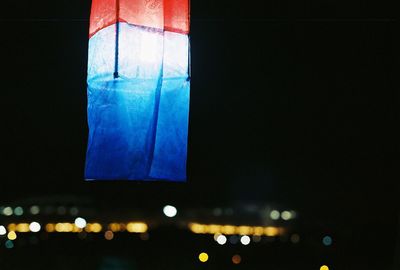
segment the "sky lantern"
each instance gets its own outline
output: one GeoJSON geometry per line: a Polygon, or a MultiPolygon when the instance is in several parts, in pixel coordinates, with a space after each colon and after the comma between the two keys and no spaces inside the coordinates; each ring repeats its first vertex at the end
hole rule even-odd
{"type": "Polygon", "coordinates": [[[87,88],[88,102],[88,116],[89,134],[86,161],[85,176],[86,180],[159,180],[186,181],[186,165],[190,86],[189,61],[190,57],[189,46],[189,0],[93,0],[90,21],[87,88]]]}

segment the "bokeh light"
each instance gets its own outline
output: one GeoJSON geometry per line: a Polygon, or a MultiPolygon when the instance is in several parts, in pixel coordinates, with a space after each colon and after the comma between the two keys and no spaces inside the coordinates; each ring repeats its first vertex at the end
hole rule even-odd
{"type": "Polygon", "coordinates": [[[218,239],[216,240],[218,244],[222,245],[226,244],[227,240],[226,236],[222,235],[220,235],[216,238],[218,239]]]}
{"type": "Polygon", "coordinates": [[[200,261],[204,263],[208,261],[209,257],[207,253],[203,252],[201,253],[200,253],[198,257],[200,261]]]}
{"type": "Polygon", "coordinates": [[[7,234],[6,228],[5,227],[1,225],[0,228],[0,236],[3,236],[7,234]]]}
{"type": "Polygon", "coordinates": [[[17,206],[14,210],[14,214],[17,216],[22,216],[24,212],[23,208],[18,206],[18,208],[17,206]]]}
{"type": "Polygon", "coordinates": [[[13,209],[10,207],[5,207],[3,210],[3,215],[7,216],[11,216],[13,213],[13,209]]]}
{"type": "Polygon", "coordinates": [[[273,220],[278,220],[280,217],[280,212],[276,210],[272,210],[270,213],[270,218],[273,220]]]}
{"type": "Polygon", "coordinates": [[[177,211],[176,207],[170,205],[166,205],[163,209],[163,211],[164,215],[171,218],[176,216],[177,215],[177,211]]]}
{"type": "Polygon", "coordinates": [[[14,246],[13,242],[11,240],[7,240],[5,243],[5,247],[8,249],[12,249],[14,246]]]}
{"type": "Polygon", "coordinates": [[[290,239],[293,244],[296,244],[300,242],[300,236],[298,234],[295,234],[291,235],[290,239]]]}
{"type": "Polygon", "coordinates": [[[32,222],[31,224],[30,222],[29,228],[31,232],[39,232],[41,229],[41,225],[37,222],[32,222]]]}
{"type": "Polygon", "coordinates": [[[250,237],[246,235],[244,235],[240,238],[240,242],[244,245],[249,245],[251,241],[250,237]]]}
{"type": "Polygon", "coordinates": [[[322,241],[325,246],[329,246],[332,245],[333,240],[332,239],[330,236],[324,236],[322,241]]]}
{"type": "Polygon", "coordinates": [[[30,208],[30,212],[32,215],[36,215],[40,213],[40,209],[39,206],[33,205],[35,206],[31,206],[30,208]]]}
{"type": "Polygon", "coordinates": [[[240,264],[242,260],[241,256],[236,254],[236,256],[235,254],[232,258],[232,263],[238,265],[236,264],[240,264]]]}
{"type": "Polygon", "coordinates": [[[113,232],[109,230],[110,231],[106,231],[104,236],[106,240],[112,240],[114,237],[114,233],[113,232]]]}
{"type": "Polygon", "coordinates": [[[81,229],[85,228],[87,224],[86,220],[84,218],[80,217],[78,217],[77,219],[76,217],[74,224],[75,222],[75,226],[81,229]]]}
{"type": "Polygon", "coordinates": [[[128,232],[133,233],[143,233],[147,232],[148,228],[147,224],[140,222],[129,222],[126,228],[128,232]]]}
{"type": "Polygon", "coordinates": [[[9,240],[13,240],[17,239],[17,235],[14,231],[10,231],[7,235],[7,237],[9,240]]]}
{"type": "Polygon", "coordinates": [[[282,219],[286,221],[291,219],[292,217],[292,213],[289,211],[283,211],[281,215],[282,219]]]}

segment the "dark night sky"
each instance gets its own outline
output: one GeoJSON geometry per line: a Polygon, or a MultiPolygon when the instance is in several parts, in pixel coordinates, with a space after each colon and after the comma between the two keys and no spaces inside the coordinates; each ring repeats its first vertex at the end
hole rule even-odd
{"type": "Polygon", "coordinates": [[[74,0],[32,1],[10,1],[2,7],[1,63],[3,68],[1,94],[2,151],[0,201],[13,201],[26,197],[69,193],[107,200],[116,196],[115,203],[134,201],[144,205],[171,200],[181,205],[203,205],[226,204],[239,200],[268,202],[273,201],[299,208],[311,214],[326,211],[329,216],[343,209],[349,209],[346,214],[384,209],[385,214],[397,209],[396,201],[399,158],[399,93],[395,87],[394,56],[395,8],[389,2],[329,0],[315,1],[237,1],[193,0],[191,21],[192,76],[188,177],[188,184],[144,183],[84,183],[83,172],[87,136],[86,111],[86,81],[88,21],[91,1],[74,0]]]}

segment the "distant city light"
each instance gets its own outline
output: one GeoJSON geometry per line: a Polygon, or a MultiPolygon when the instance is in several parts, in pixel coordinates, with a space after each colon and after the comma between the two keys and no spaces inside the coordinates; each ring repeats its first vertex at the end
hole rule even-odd
{"type": "Polygon", "coordinates": [[[22,207],[16,207],[14,210],[14,214],[17,216],[19,216],[23,215],[24,211],[22,207]]]}
{"type": "Polygon", "coordinates": [[[72,232],[74,228],[74,225],[70,223],[57,223],[55,226],[55,231],[58,232],[72,232]]]}
{"type": "Polygon", "coordinates": [[[57,214],[61,215],[65,215],[67,210],[64,206],[59,206],[57,209],[57,214]]]}
{"type": "Polygon", "coordinates": [[[282,219],[286,221],[291,219],[292,217],[292,213],[289,211],[283,211],[281,215],[282,219]]]}
{"type": "Polygon", "coordinates": [[[240,242],[244,245],[249,245],[251,240],[249,236],[245,235],[244,235],[240,238],[240,242]]]}
{"type": "Polygon", "coordinates": [[[26,233],[30,231],[29,224],[27,223],[19,223],[21,224],[17,224],[15,228],[15,231],[23,233],[26,233]]]}
{"type": "Polygon", "coordinates": [[[239,226],[237,229],[237,234],[242,235],[249,235],[253,234],[254,229],[252,228],[254,227],[246,226],[239,226]]]}
{"type": "Polygon", "coordinates": [[[10,231],[7,235],[7,238],[10,240],[15,240],[17,237],[16,233],[14,231],[10,231]]]}
{"type": "Polygon", "coordinates": [[[166,216],[171,218],[176,216],[177,215],[177,211],[176,207],[169,205],[168,205],[163,208],[163,212],[165,215],[166,216]]]}
{"type": "Polygon", "coordinates": [[[276,210],[272,210],[270,213],[270,218],[273,220],[278,220],[280,217],[280,212],[276,210]]]}
{"type": "Polygon", "coordinates": [[[198,257],[200,261],[204,263],[208,261],[209,257],[207,253],[203,252],[201,253],[200,253],[198,257]]]}
{"type": "Polygon", "coordinates": [[[215,208],[213,211],[213,215],[216,216],[221,216],[223,211],[222,210],[221,208],[215,208]]]}
{"type": "Polygon", "coordinates": [[[142,222],[129,222],[126,228],[128,232],[135,233],[143,233],[147,232],[148,228],[147,224],[142,222]]]}
{"type": "Polygon", "coordinates": [[[91,229],[89,229],[91,232],[98,233],[102,231],[102,225],[98,223],[94,223],[92,224],[88,224],[88,227],[91,229]]]}
{"type": "Polygon", "coordinates": [[[75,222],[75,226],[81,229],[85,228],[87,224],[87,222],[84,218],[80,217],[78,217],[77,219],[76,217],[74,224],[75,222]]]}
{"type": "Polygon", "coordinates": [[[37,222],[32,222],[31,224],[30,222],[29,228],[31,232],[39,232],[41,229],[41,225],[37,222]]]}
{"type": "Polygon", "coordinates": [[[227,235],[231,235],[236,233],[236,227],[234,226],[228,225],[226,225],[222,227],[221,232],[222,233],[227,235]]]}
{"type": "Polygon", "coordinates": [[[279,229],[276,227],[267,227],[264,229],[264,233],[266,236],[270,236],[271,237],[276,236],[280,234],[279,229]]]}
{"type": "Polygon", "coordinates": [[[222,235],[220,235],[216,238],[218,239],[216,240],[218,244],[222,245],[226,244],[227,240],[226,236],[222,235]]]}
{"type": "Polygon", "coordinates": [[[73,207],[69,209],[69,212],[71,216],[77,216],[79,213],[79,209],[77,207],[73,207]]]}
{"type": "Polygon", "coordinates": [[[293,234],[290,239],[292,243],[296,244],[300,242],[300,236],[297,234],[293,234]]]}
{"type": "Polygon", "coordinates": [[[322,241],[325,246],[328,246],[332,245],[333,240],[332,239],[330,236],[325,236],[322,241]]]}
{"type": "Polygon", "coordinates": [[[7,234],[6,228],[5,227],[1,225],[0,228],[0,236],[3,236],[7,234]]]}
{"type": "Polygon", "coordinates": [[[234,255],[232,258],[232,259],[233,264],[237,264],[236,265],[241,263],[242,259],[240,255],[234,255]]]}
{"type": "Polygon", "coordinates": [[[189,223],[189,228],[193,233],[200,234],[212,234],[216,237],[221,234],[226,235],[251,235],[264,236],[262,235],[269,236],[276,236],[284,234],[285,230],[283,228],[271,226],[267,227],[263,227],[257,226],[258,227],[246,226],[222,225],[211,224],[211,225],[202,224],[194,223],[189,223]]]}
{"type": "Polygon", "coordinates": [[[258,235],[254,235],[252,238],[253,242],[256,242],[257,243],[261,241],[262,239],[262,237],[258,235]]]}
{"type": "Polygon", "coordinates": [[[239,237],[235,235],[233,235],[229,238],[229,242],[232,244],[237,244],[239,241],[239,237]]]}
{"type": "Polygon", "coordinates": [[[40,209],[39,206],[38,206],[34,205],[36,206],[31,206],[30,208],[30,212],[32,215],[36,215],[40,213],[40,209]]]}
{"type": "Polygon", "coordinates": [[[111,231],[106,231],[105,234],[105,236],[104,236],[106,240],[112,240],[114,237],[114,233],[111,231]]]}
{"type": "Polygon", "coordinates": [[[329,270],[329,267],[325,265],[324,265],[320,267],[320,270],[329,270]]]}
{"type": "Polygon", "coordinates": [[[150,236],[148,233],[141,233],[140,236],[141,240],[145,241],[149,240],[150,236]]]}
{"type": "Polygon", "coordinates": [[[3,210],[3,215],[7,216],[11,216],[13,213],[13,209],[10,207],[5,207],[3,210]]]}
{"type": "Polygon", "coordinates": [[[5,247],[8,249],[12,249],[14,246],[13,242],[11,240],[7,240],[5,243],[5,247]]]}
{"type": "Polygon", "coordinates": [[[48,224],[46,224],[45,228],[47,232],[51,233],[55,231],[55,225],[50,223],[48,224]]]}

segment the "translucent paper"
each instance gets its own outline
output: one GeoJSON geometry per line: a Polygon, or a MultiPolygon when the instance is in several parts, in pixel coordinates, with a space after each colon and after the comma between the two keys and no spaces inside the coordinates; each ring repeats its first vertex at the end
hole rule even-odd
{"type": "Polygon", "coordinates": [[[157,1],[147,0],[134,1],[130,0],[94,0],[92,4],[88,65],[88,111],[89,139],[87,153],[85,176],[88,180],[126,179],[131,180],[150,180],[154,179],[180,181],[186,181],[186,165],[190,87],[189,72],[189,41],[188,37],[189,23],[188,2],[180,0],[157,1]]]}

